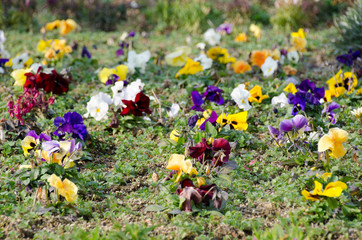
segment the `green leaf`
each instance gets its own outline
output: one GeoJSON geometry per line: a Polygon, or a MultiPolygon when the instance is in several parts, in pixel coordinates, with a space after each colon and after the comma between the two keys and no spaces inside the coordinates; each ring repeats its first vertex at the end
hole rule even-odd
{"type": "Polygon", "coordinates": [[[328,207],[333,210],[333,209],[337,208],[339,204],[337,200],[334,198],[329,198],[328,196],[327,201],[328,207]]]}
{"type": "Polygon", "coordinates": [[[225,174],[220,174],[219,177],[220,178],[227,181],[228,183],[232,183],[233,179],[233,177],[229,175],[225,174]]]}
{"type": "Polygon", "coordinates": [[[160,205],[149,205],[143,210],[146,212],[160,212],[164,210],[166,208],[160,205]]]}
{"type": "Polygon", "coordinates": [[[211,135],[211,137],[216,137],[218,133],[215,127],[209,122],[207,122],[205,126],[205,131],[211,135]]]}
{"type": "Polygon", "coordinates": [[[39,174],[39,169],[37,168],[35,168],[31,170],[30,175],[30,179],[32,180],[36,180],[38,178],[39,174]]]}

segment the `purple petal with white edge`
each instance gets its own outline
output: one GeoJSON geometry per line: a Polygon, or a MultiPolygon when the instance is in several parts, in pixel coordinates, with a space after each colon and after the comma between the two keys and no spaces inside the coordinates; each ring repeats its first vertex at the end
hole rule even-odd
{"type": "Polygon", "coordinates": [[[51,141],[47,141],[42,143],[42,149],[47,152],[48,152],[48,157],[49,157],[55,152],[60,150],[60,146],[58,141],[53,140],[51,141]]]}
{"type": "Polygon", "coordinates": [[[289,120],[283,120],[280,124],[280,131],[284,132],[288,132],[292,130],[293,128],[293,123],[289,120]]]}
{"type": "Polygon", "coordinates": [[[291,121],[295,128],[298,130],[302,128],[306,125],[307,121],[307,120],[304,116],[299,114],[294,117],[293,117],[291,121]]]}

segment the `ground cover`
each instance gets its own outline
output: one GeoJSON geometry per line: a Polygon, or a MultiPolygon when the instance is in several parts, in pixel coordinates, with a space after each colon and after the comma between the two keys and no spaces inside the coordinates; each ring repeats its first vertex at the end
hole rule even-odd
{"type": "MultiPolygon", "coordinates": [[[[126,62],[127,55],[116,57],[116,52],[119,48],[120,33],[86,32],[73,32],[66,36],[68,44],[77,44],[79,48],[51,65],[59,72],[65,67],[73,75],[68,92],[55,96],[55,101],[47,111],[34,111],[25,117],[24,125],[20,125],[7,112],[7,104],[11,97],[19,96],[23,91],[23,86],[13,86],[15,81],[10,75],[11,67],[5,68],[6,73],[1,76],[1,90],[2,130],[5,135],[1,145],[0,212],[0,237],[6,239],[30,238],[41,239],[143,239],[147,237],[157,239],[254,239],[360,239],[361,222],[360,201],[360,170],[361,120],[350,112],[361,106],[358,91],[360,84],[353,87],[353,93],[336,95],[332,100],[340,105],[336,112],[337,123],[331,123],[329,117],[320,113],[324,106],[329,106],[331,101],[300,112],[312,126],[312,131],[317,133],[315,140],[308,138],[308,145],[298,145],[300,136],[286,140],[282,143],[269,132],[268,125],[278,128],[283,120],[292,118],[293,103],[282,107],[271,104],[271,99],[280,95],[288,84],[287,77],[294,77],[299,83],[308,78],[319,88],[329,89],[326,81],[332,78],[342,66],[336,59],[329,41],[337,35],[333,29],[323,30],[310,30],[306,37],[308,44],[305,52],[297,51],[299,60],[294,63],[288,60],[269,76],[265,76],[258,66],[254,66],[252,71],[241,74],[235,73],[231,65],[213,61],[213,67],[196,74],[174,76],[183,67],[170,67],[160,55],[173,52],[177,46],[187,45],[192,49],[188,56],[193,59],[201,52],[195,45],[204,40],[202,35],[190,35],[173,32],[167,35],[151,34],[143,36],[139,33],[125,41],[131,41],[137,53],[149,50],[152,54],[143,74],[138,68],[134,74],[126,73],[129,83],[142,79],[144,93],[151,98],[150,107],[152,114],[146,114],[150,119],[132,116],[120,117],[117,128],[109,127],[113,115],[108,112],[108,119],[97,120],[91,116],[83,119],[89,136],[81,141],[83,154],[76,162],[75,181],[78,188],[78,200],[71,204],[62,197],[60,202],[52,198],[53,192],[49,195],[50,203],[39,192],[38,185],[30,187],[17,177],[20,165],[29,164],[29,157],[25,156],[22,141],[30,130],[51,135],[57,128],[54,124],[55,117],[63,117],[65,113],[75,111],[84,116],[91,97],[101,92],[112,94],[112,85],[106,85],[100,81],[96,70],[104,67],[112,67],[126,62]],[[211,174],[193,157],[193,165],[208,184],[215,183],[228,197],[222,196],[223,203],[220,210],[215,205],[197,204],[193,197],[192,211],[186,211],[184,200],[174,193],[180,183],[175,183],[176,173],[169,180],[165,180],[170,172],[169,160],[172,154],[191,154],[189,147],[201,142],[201,138],[207,138],[209,146],[219,138],[227,138],[231,148],[229,162],[235,161],[235,165],[222,169],[215,168],[211,174]],[[194,103],[190,93],[196,90],[203,94],[208,86],[216,86],[223,90],[224,105],[208,101],[201,108],[214,110],[218,115],[245,112],[238,107],[232,93],[239,84],[246,84],[249,92],[257,84],[268,97],[261,102],[252,102],[247,114],[247,129],[234,130],[231,123],[224,126],[207,124],[203,132],[197,124],[191,131],[187,120],[194,115],[203,113],[191,109],[194,103]],[[318,142],[332,127],[348,131],[348,140],[344,143],[347,153],[341,158],[327,160],[328,156],[318,152],[318,142]],[[330,172],[334,174],[328,182],[345,181],[348,186],[340,197],[329,197],[311,193],[318,201],[311,201],[301,194],[303,189],[313,192],[317,172],[321,175],[330,172]],[[178,103],[181,109],[174,118],[167,114],[173,103],[178,103]],[[81,57],[82,46],[87,46],[92,58],[81,57]],[[174,130],[178,131],[178,141],[170,140],[170,133],[174,130]],[[296,74],[287,74],[286,65],[295,68],[296,74]],[[284,145],[289,148],[286,154],[284,145]]],[[[256,39],[250,33],[248,42],[235,42],[236,33],[243,29],[234,29],[231,35],[225,34],[218,45],[227,49],[229,54],[239,60],[247,60],[251,51],[278,48],[285,48],[290,40],[290,34],[264,28],[260,39],[256,39]]],[[[13,58],[19,53],[28,52],[35,62],[41,62],[44,56],[35,49],[43,35],[7,31],[5,46],[13,58]]],[[[190,176],[196,185],[197,180],[184,171],[181,182],[190,176]]],[[[344,67],[344,71],[357,73],[357,68],[344,67]]],[[[310,137],[307,131],[303,134],[310,137]]]]}

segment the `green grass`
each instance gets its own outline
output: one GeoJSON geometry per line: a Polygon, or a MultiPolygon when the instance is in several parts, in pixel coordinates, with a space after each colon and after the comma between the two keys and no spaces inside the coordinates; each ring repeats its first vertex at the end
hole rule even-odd
{"type": "MultiPolygon", "coordinates": [[[[361,218],[349,219],[338,212],[326,211],[325,203],[308,203],[300,193],[309,178],[305,174],[309,168],[302,166],[289,167],[279,163],[287,158],[270,142],[267,125],[277,126],[282,118],[289,115],[290,109],[274,113],[269,99],[282,91],[276,87],[284,83],[282,79],[263,81],[254,74],[237,75],[227,71],[220,85],[224,91],[224,96],[230,99],[230,93],[237,84],[244,82],[260,85],[270,98],[250,111],[248,117],[249,129],[234,138],[238,145],[233,154],[239,167],[231,173],[232,182],[218,180],[218,185],[229,194],[229,200],[221,214],[206,210],[195,213],[172,215],[162,212],[144,212],[145,207],[154,204],[171,207],[173,203],[168,198],[169,194],[151,180],[152,172],[157,171],[161,180],[170,172],[164,168],[171,153],[183,153],[183,146],[173,144],[167,139],[173,128],[185,128],[187,119],[192,114],[185,110],[191,106],[190,91],[195,84],[203,86],[214,83],[210,77],[202,78],[192,76],[179,80],[173,77],[178,69],[165,66],[155,66],[152,58],[147,67],[146,74],[138,76],[146,83],[145,92],[150,96],[153,90],[160,98],[163,109],[174,102],[181,103],[181,115],[174,120],[166,119],[165,125],[157,124],[157,103],[151,103],[154,110],[152,123],[145,121],[135,124],[122,122],[117,130],[107,128],[108,123],[98,122],[91,118],[84,120],[91,137],[83,148],[88,154],[77,163],[80,168],[79,199],[74,208],[60,206],[47,209],[45,205],[38,203],[33,207],[33,193],[26,190],[14,180],[13,173],[25,159],[17,133],[7,132],[8,141],[3,144],[0,159],[0,218],[0,238],[13,239],[25,238],[42,239],[128,239],[132,233],[137,240],[148,236],[153,239],[232,239],[243,238],[252,239],[254,235],[259,239],[360,239],[361,218]],[[250,171],[244,168],[251,160],[256,160],[250,171]],[[165,80],[169,80],[169,88],[164,85],[165,80]]],[[[69,34],[69,42],[78,42],[79,50],[56,65],[57,71],[70,66],[74,80],[68,93],[57,97],[55,104],[50,107],[52,115],[33,115],[38,128],[48,133],[54,132],[53,119],[69,111],[86,112],[86,104],[92,95],[100,91],[111,93],[110,88],[101,84],[94,72],[101,66],[112,67],[125,59],[115,57],[120,33],[85,32],[69,34]],[[82,45],[87,45],[95,61],[78,60],[82,45]]],[[[326,86],[325,81],[332,76],[329,68],[324,65],[324,61],[334,61],[329,39],[337,34],[332,29],[311,31],[308,35],[309,50],[301,63],[297,65],[299,79],[311,78],[319,86],[326,86]]],[[[283,47],[287,34],[266,29],[261,40],[240,44],[235,43],[232,36],[225,36],[221,46],[228,48],[231,55],[244,60],[252,49],[270,49],[276,45],[283,47]]],[[[172,32],[169,36],[153,33],[148,38],[136,37],[134,41],[137,53],[148,49],[152,52],[170,52],[177,46],[186,45],[186,34],[172,32]]],[[[348,112],[361,104],[355,99],[343,98],[338,101],[344,108],[339,113],[339,121],[337,125],[350,133],[347,147],[356,146],[361,150],[360,125],[348,112]]],[[[34,50],[41,35],[7,31],[6,47],[12,55],[27,51],[33,56],[41,56],[34,50]]],[[[342,161],[333,161],[334,171],[353,177],[352,184],[361,188],[361,165],[351,160],[353,152],[349,151],[342,161]]],[[[1,77],[0,108],[5,119],[10,118],[5,109],[9,94],[18,94],[20,90],[13,87],[13,79],[7,74],[1,77]]],[[[203,39],[199,36],[192,36],[193,56],[197,53],[194,45],[203,39]]],[[[214,110],[222,111],[223,106],[211,105],[214,110]]],[[[165,183],[169,188],[173,183],[165,183]]]]}

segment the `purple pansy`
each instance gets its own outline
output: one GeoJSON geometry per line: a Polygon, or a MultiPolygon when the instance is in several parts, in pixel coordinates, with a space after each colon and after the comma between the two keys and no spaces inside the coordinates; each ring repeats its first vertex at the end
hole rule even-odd
{"type": "Polygon", "coordinates": [[[338,103],[334,102],[330,103],[327,107],[322,110],[322,115],[325,114],[329,117],[330,121],[331,122],[333,123],[331,124],[335,124],[337,119],[336,116],[336,114],[332,111],[341,107],[340,106],[338,103]]]}
{"type": "Polygon", "coordinates": [[[189,118],[188,119],[188,126],[191,128],[189,129],[193,129],[195,126],[197,122],[197,121],[199,118],[197,114],[194,115],[189,118]]]}
{"type": "Polygon", "coordinates": [[[222,105],[224,104],[224,100],[221,94],[224,91],[219,88],[215,86],[208,86],[206,90],[203,94],[202,97],[206,99],[204,100],[209,100],[209,101],[217,103],[218,105],[222,105]]]}
{"type": "Polygon", "coordinates": [[[83,58],[86,57],[90,59],[91,58],[91,54],[90,53],[86,47],[87,46],[83,46],[82,50],[81,55],[83,58]]]}
{"type": "Polygon", "coordinates": [[[191,108],[192,110],[199,111],[204,111],[201,107],[201,106],[204,102],[204,99],[203,101],[202,97],[199,92],[195,90],[191,92],[192,102],[193,100],[193,106],[191,108]]]}
{"type": "Polygon", "coordinates": [[[301,129],[306,127],[307,125],[307,119],[302,115],[296,115],[296,116],[291,119],[292,120],[287,119],[282,121],[280,124],[279,130],[282,132],[289,132],[293,130],[298,131],[301,129]]]}
{"type": "Polygon", "coordinates": [[[217,29],[218,32],[223,32],[223,31],[227,33],[227,34],[231,34],[232,30],[232,25],[228,23],[223,23],[225,24],[221,24],[217,29]]]}
{"type": "Polygon", "coordinates": [[[134,37],[135,35],[135,31],[130,31],[128,35],[128,39],[130,37],[134,37]]]}
{"type": "Polygon", "coordinates": [[[74,138],[78,138],[84,141],[84,140],[87,135],[87,130],[83,122],[83,119],[81,115],[76,112],[69,112],[64,115],[64,119],[63,117],[58,117],[54,119],[54,125],[58,127],[56,131],[54,131],[54,135],[58,136],[62,139],[66,133],[72,134],[73,139],[74,138]]]}
{"type": "Polygon", "coordinates": [[[10,60],[5,58],[0,58],[0,66],[2,66],[7,62],[10,60]]]}
{"type": "Polygon", "coordinates": [[[288,99],[289,104],[293,104],[294,106],[293,105],[292,115],[295,115],[301,110],[305,111],[306,103],[313,105],[320,105],[320,99],[324,99],[325,92],[324,87],[320,88],[317,88],[314,83],[309,80],[310,79],[306,79],[298,85],[297,86],[298,92],[296,92],[295,95],[290,93],[289,92],[288,99]]]}
{"type": "Polygon", "coordinates": [[[346,65],[347,66],[352,66],[354,61],[361,55],[360,51],[357,50],[353,52],[351,48],[347,54],[345,54],[341,55],[336,58],[338,62],[339,62],[346,65]]]}
{"type": "Polygon", "coordinates": [[[121,48],[116,51],[116,56],[118,57],[124,55],[124,50],[121,48]]]}

